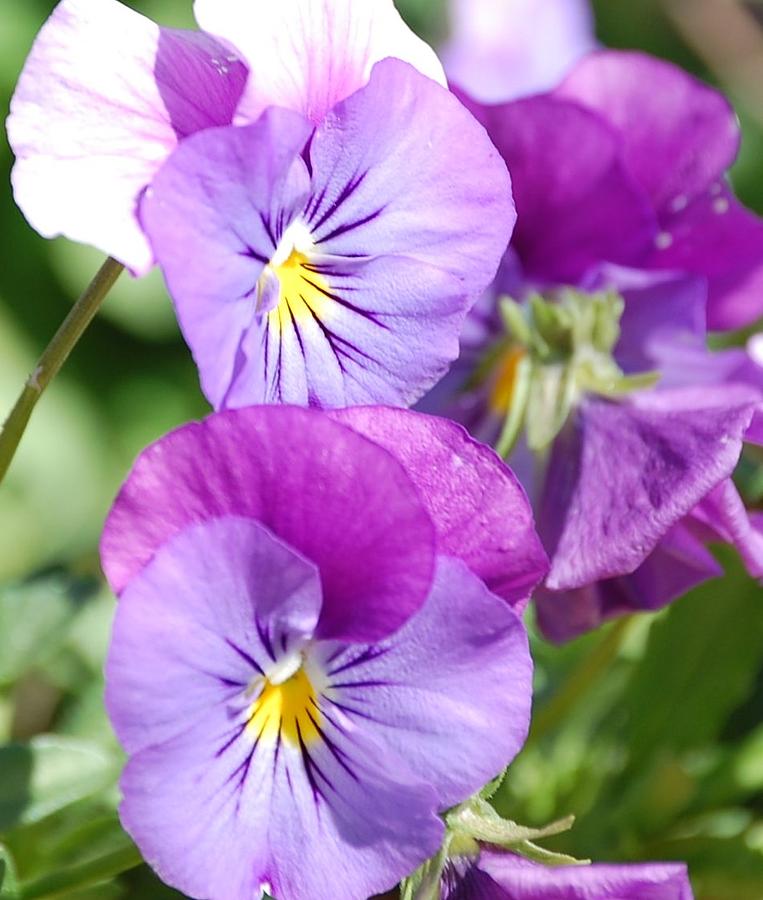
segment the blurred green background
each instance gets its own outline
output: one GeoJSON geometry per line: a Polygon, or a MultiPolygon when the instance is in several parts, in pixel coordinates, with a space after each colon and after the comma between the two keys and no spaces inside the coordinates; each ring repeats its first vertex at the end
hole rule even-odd
{"type": "MultiPolygon", "coordinates": [[[[138,282],[124,276],[36,413],[0,497],[0,898],[13,897],[17,878],[24,884],[23,897],[61,896],[61,884],[84,885],[65,897],[172,897],[143,866],[112,878],[135,860],[113,812],[120,757],[103,714],[101,673],[113,602],[100,579],[96,550],[100,528],[111,500],[137,451],[169,429],[206,412],[191,359],[181,339],[159,274],[138,282]]],[[[574,831],[550,842],[556,849],[598,859],[687,859],[700,900],[763,900],[763,595],[727,553],[728,578],[704,587],[659,616],[634,618],[559,650],[535,640],[538,669],[535,732],[497,797],[502,812],[528,824],[540,824],[572,812],[580,817],[574,831]]],[[[642,48],[675,61],[730,90],[743,123],[745,145],[733,179],[746,203],[763,213],[763,79],[748,46],[733,53],[742,7],[726,0],[602,0],[596,5],[598,36],[610,46],[642,48]]],[[[9,409],[36,358],[102,260],[98,253],[62,241],[46,242],[32,232],[13,203],[9,185],[11,150],[1,141],[0,418],[9,409]]],[[[0,0],[0,104],[5,115],[13,87],[35,33],[54,5],[50,0],[0,0]]],[[[436,44],[448,33],[444,5],[440,0],[400,0],[399,6],[416,30],[436,44]]],[[[148,0],[131,4],[165,25],[191,26],[190,0],[148,0]]],[[[758,37],[749,18],[744,40],[758,37]]]]}

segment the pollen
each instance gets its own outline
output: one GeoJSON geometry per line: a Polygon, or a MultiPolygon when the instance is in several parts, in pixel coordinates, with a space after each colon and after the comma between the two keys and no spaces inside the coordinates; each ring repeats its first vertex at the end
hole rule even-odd
{"type": "Polygon", "coordinates": [[[274,743],[280,739],[293,746],[312,743],[319,738],[320,715],[317,704],[317,693],[303,667],[282,683],[275,684],[265,678],[261,693],[251,706],[248,726],[248,731],[259,739],[274,743]]]}
{"type": "Polygon", "coordinates": [[[311,264],[308,256],[295,248],[284,262],[274,268],[274,274],[279,283],[279,294],[276,307],[270,312],[271,324],[280,325],[288,322],[290,316],[297,322],[303,322],[312,318],[323,319],[331,302],[330,291],[327,281],[311,264]]]}
{"type": "Polygon", "coordinates": [[[508,412],[514,395],[519,365],[526,355],[525,349],[516,346],[508,349],[501,358],[498,364],[495,380],[489,398],[489,404],[492,411],[499,416],[503,416],[508,412]]]}

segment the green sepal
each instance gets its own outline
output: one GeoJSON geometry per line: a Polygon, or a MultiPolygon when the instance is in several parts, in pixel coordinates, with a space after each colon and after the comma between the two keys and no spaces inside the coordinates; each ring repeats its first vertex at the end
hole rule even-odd
{"type": "Polygon", "coordinates": [[[451,853],[451,841],[449,834],[437,855],[425,863],[410,876],[402,881],[400,892],[401,900],[440,900],[441,893],[440,886],[443,872],[451,853]]]}
{"type": "Polygon", "coordinates": [[[553,852],[537,845],[530,841],[525,841],[512,848],[513,852],[533,861],[548,866],[586,866],[592,864],[590,859],[580,859],[564,854],[553,852]]]}
{"type": "Polygon", "coordinates": [[[526,430],[528,447],[534,452],[539,453],[547,449],[564,427],[575,404],[577,396],[575,373],[569,366],[561,364],[534,365],[532,381],[529,390],[526,413],[526,430]]]}
{"type": "Polygon", "coordinates": [[[523,346],[530,346],[533,340],[533,332],[530,324],[527,319],[524,307],[510,297],[504,297],[499,302],[499,308],[505,330],[510,337],[523,346]]]}
{"type": "Polygon", "coordinates": [[[502,818],[488,802],[480,797],[476,797],[450,812],[446,817],[446,822],[454,837],[465,837],[475,841],[506,849],[518,849],[527,842],[560,834],[570,829],[574,823],[574,816],[570,816],[552,823],[542,828],[530,828],[502,818]]]}
{"type": "Polygon", "coordinates": [[[617,399],[621,398],[637,391],[649,389],[657,385],[662,375],[658,372],[646,372],[632,375],[625,375],[618,373],[615,378],[607,382],[597,379],[589,385],[585,383],[585,378],[581,378],[581,384],[584,388],[596,393],[601,396],[617,399]]]}

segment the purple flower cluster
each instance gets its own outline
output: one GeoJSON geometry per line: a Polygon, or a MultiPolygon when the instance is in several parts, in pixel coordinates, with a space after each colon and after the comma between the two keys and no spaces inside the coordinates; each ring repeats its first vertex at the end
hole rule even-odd
{"type": "MultiPolygon", "coordinates": [[[[668,64],[638,54],[597,51],[585,4],[502,2],[454,3],[456,33],[445,52],[453,89],[434,53],[407,28],[390,0],[195,0],[199,32],[164,30],[113,0],[62,0],[39,35],[20,80],[8,121],[17,201],[37,231],[92,243],[140,275],[159,263],[214,414],[164,437],[141,454],[108,516],[101,547],[104,572],[119,599],[107,667],[107,708],[129,760],[122,780],[124,826],[162,879],[194,898],[253,900],[266,891],[280,900],[359,900],[388,889],[449,848],[448,815],[505,770],[527,738],[533,668],[521,614],[532,595],[543,632],[562,641],[624,611],[657,608],[720,571],[706,544],[719,540],[736,545],[753,577],[763,577],[763,523],[747,511],[732,479],[745,442],[763,442],[763,357],[759,346],[710,352],[706,332],[747,326],[763,316],[763,223],[736,200],[724,178],[740,144],[735,114],[721,95],[668,64]],[[531,53],[529,33],[546,23],[550,41],[544,54],[531,53]],[[405,410],[436,385],[423,406],[466,424],[405,410]],[[522,480],[492,450],[477,441],[494,443],[522,480]]],[[[691,900],[686,867],[671,865],[544,867],[499,846],[476,845],[441,861],[435,891],[445,900],[691,900]]]]}

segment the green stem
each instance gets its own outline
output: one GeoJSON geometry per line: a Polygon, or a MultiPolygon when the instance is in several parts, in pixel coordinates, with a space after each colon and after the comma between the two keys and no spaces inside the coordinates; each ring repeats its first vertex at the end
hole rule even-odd
{"type": "Polygon", "coordinates": [[[0,483],[5,476],[28,424],[33,411],[43,392],[58,373],[98,311],[102,303],[124,268],[121,264],[110,258],[105,262],[88,287],[73,307],[51,342],[43,353],[0,432],[0,483]]]}
{"type": "Polygon", "coordinates": [[[75,865],[21,886],[18,892],[18,900],[38,900],[38,898],[52,898],[62,896],[72,891],[81,889],[101,883],[142,864],[142,859],[138,849],[131,845],[94,860],[75,865]]]}
{"type": "Polygon", "coordinates": [[[531,738],[539,739],[554,731],[565,718],[569,712],[608,668],[620,652],[625,634],[632,621],[632,617],[622,617],[606,631],[601,641],[584,660],[582,664],[567,680],[561,690],[544,705],[535,717],[531,729],[531,738]]]}

